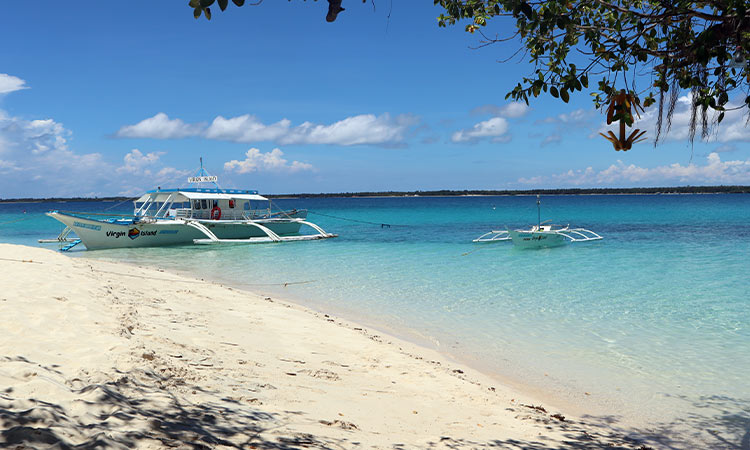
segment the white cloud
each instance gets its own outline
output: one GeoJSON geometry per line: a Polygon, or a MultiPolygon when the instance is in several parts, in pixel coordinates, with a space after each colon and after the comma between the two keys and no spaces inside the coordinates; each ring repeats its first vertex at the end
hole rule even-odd
{"type": "Polygon", "coordinates": [[[453,143],[472,142],[488,137],[493,138],[493,141],[500,142],[504,141],[508,139],[507,132],[509,127],[507,119],[500,117],[496,117],[480,122],[469,129],[460,130],[453,133],[451,139],[453,143]]]}
{"type": "Polygon", "coordinates": [[[137,195],[150,188],[161,185],[179,184],[179,181],[183,181],[189,175],[189,171],[166,166],[159,167],[160,163],[160,158],[166,152],[150,152],[145,154],[138,149],[133,149],[123,157],[124,164],[115,169],[115,173],[127,175],[120,179],[118,188],[121,195],[137,195]]]}
{"type": "Polygon", "coordinates": [[[310,122],[306,122],[293,129],[279,141],[283,144],[328,144],[349,146],[354,145],[382,145],[399,143],[403,141],[408,130],[411,126],[416,124],[416,119],[408,115],[400,115],[393,118],[386,113],[379,116],[370,114],[353,116],[329,125],[316,125],[310,122]]]}
{"type": "MultiPolygon", "coordinates": [[[[535,124],[550,124],[554,125],[540,144],[543,147],[562,142],[563,138],[568,136],[577,129],[590,129],[594,126],[593,119],[596,112],[584,109],[576,109],[569,112],[552,116],[536,121],[535,124]]],[[[543,131],[546,127],[539,127],[543,131]]],[[[539,132],[539,136],[544,135],[539,132]]]]}
{"type": "Polygon", "coordinates": [[[291,123],[288,119],[283,119],[273,124],[265,125],[254,116],[250,115],[244,115],[227,119],[221,116],[216,117],[203,136],[209,139],[223,140],[246,143],[264,141],[274,141],[280,138],[289,132],[291,123]]]}
{"type": "Polygon", "coordinates": [[[24,89],[28,89],[28,86],[25,85],[25,81],[17,77],[6,74],[0,73],[0,94],[4,94],[24,89]]]}
{"type": "Polygon", "coordinates": [[[53,151],[63,151],[67,149],[67,139],[70,135],[69,131],[65,129],[63,125],[50,119],[33,120],[29,121],[11,116],[0,110],[0,154],[5,154],[17,151],[23,153],[35,155],[41,155],[53,151]]]}
{"type": "Polygon", "coordinates": [[[518,118],[526,115],[530,108],[525,102],[513,102],[503,106],[500,110],[500,115],[509,118],[518,118]]]}
{"type": "Polygon", "coordinates": [[[224,170],[228,172],[236,172],[242,174],[247,173],[264,171],[285,172],[296,172],[306,170],[313,170],[313,166],[309,164],[297,161],[293,161],[289,165],[287,160],[283,158],[283,153],[279,148],[275,148],[270,152],[264,153],[256,148],[251,148],[245,154],[246,158],[242,161],[234,160],[229,161],[224,164],[224,170]]]}
{"type": "Polygon", "coordinates": [[[492,105],[484,105],[476,108],[471,111],[472,114],[489,114],[495,116],[510,118],[519,118],[525,116],[530,111],[530,107],[524,102],[512,102],[502,106],[492,105]]]}
{"type": "Polygon", "coordinates": [[[594,112],[583,109],[577,109],[567,113],[563,113],[556,116],[548,117],[542,121],[546,123],[551,123],[569,126],[573,125],[578,126],[584,126],[588,124],[594,112]]]}
{"type": "Polygon", "coordinates": [[[592,186],[635,185],[668,185],[676,183],[703,184],[745,184],[750,183],[750,160],[744,160],[722,161],[718,153],[713,152],[707,156],[705,165],[691,164],[683,165],[676,163],[670,165],[651,168],[640,167],[633,164],[626,164],[619,160],[604,170],[598,171],[589,166],[585,169],[571,170],[560,174],[549,176],[539,176],[519,179],[519,183],[534,185],[561,186],[592,186]]]}
{"type": "Polygon", "coordinates": [[[162,167],[155,175],[155,180],[159,182],[168,181],[173,181],[182,178],[187,177],[191,171],[178,169],[171,167],[162,167]]]}
{"type": "Polygon", "coordinates": [[[159,161],[160,156],[164,154],[164,152],[152,152],[144,154],[138,149],[133,149],[123,157],[124,165],[115,170],[120,173],[151,175],[151,171],[146,167],[153,165],[159,161]]]}
{"type": "Polygon", "coordinates": [[[289,119],[283,119],[275,123],[265,124],[252,114],[228,118],[217,116],[208,127],[198,124],[187,124],[178,119],[170,119],[162,112],[153,117],[142,121],[135,125],[124,126],[115,134],[119,137],[134,137],[164,139],[199,136],[209,139],[246,143],[270,141],[286,145],[324,144],[345,146],[362,145],[375,145],[390,146],[402,144],[410,130],[418,121],[415,117],[408,115],[401,115],[393,117],[386,113],[379,116],[368,114],[352,116],[328,125],[306,122],[294,127],[289,119]]]}
{"type": "Polygon", "coordinates": [[[322,125],[306,122],[293,128],[290,121],[285,119],[269,125],[265,125],[253,116],[247,115],[226,119],[220,116],[215,119],[205,134],[205,138],[247,143],[263,141],[275,141],[285,145],[296,144],[324,144],[348,146],[359,145],[379,145],[394,144],[403,141],[408,130],[416,121],[411,116],[401,115],[393,118],[387,113],[380,116],[369,114],[350,117],[329,125],[322,125]]]}
{"type": "Polygon", "coordinates": [[[541,145],[543,147],[550,145],[558,144],[562,141],[562,137],[558,134],[553,134],[546,136],[541,145]]]}
{"type": "Polygon", "coordinates": [[[134,125],[128,125],[121,127],[116,134],[117,137],[134,138],[176,139],[199,135],[204,129],[203,124],[187,124],[179,119],[171,119],[164,113],[161,112],[150,118],[145,119],[134,125]]]}

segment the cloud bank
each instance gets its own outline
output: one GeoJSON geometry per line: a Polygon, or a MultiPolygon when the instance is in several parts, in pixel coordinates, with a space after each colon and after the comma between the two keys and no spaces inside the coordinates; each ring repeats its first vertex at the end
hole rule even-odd
{"type": "Polygon", "coordinates": [[[658,185],[662,186],[676,184],[750,184],[750,160],[736,160],[722,161],[718,153],[712,152],[707,156],[705,165],[692,164],[682,165],[678,163],[650,168],[640,167],[633,164],[626,164],[619,160],[604,170],[597,171],[590,167],[583,169],[573,170],[550,176],[540,176],[518,179],[519,183],[537,186],[569,186],[658,185]]]}
{"type": "Polygon", "coordinates": [[[402,144],[411,129],[418,121],[415,117],[408,115],[400,115],[393,117],[387,113],[378,116],[371,114],[356,115],[327,125],[308,122],[293,126],[291,120],[285,119],[267,125],[255,116],[249,114],[228,118],[219,115],[207,126],[200,124],[188,124],[179,119],[170,119],[165,113],[159,113],[134,125],[123,126],[116,134],[117,137],[134,138],[173,139],[197,136],[207,139],[243,143],[266,142],[275,142],[284,145],[304,145],[321,144],[347,146],[366,145],[392,146],[402,144]]]}

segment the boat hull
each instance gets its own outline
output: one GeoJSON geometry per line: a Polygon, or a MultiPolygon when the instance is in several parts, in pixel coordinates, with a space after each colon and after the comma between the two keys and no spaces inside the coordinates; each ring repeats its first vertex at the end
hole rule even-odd
{"type": "MultiPolygon", "coordinates": [[[[81,240],[88,250],[163,246],[193,244],[194,240],[207,238],[205,234],[181,220],[159,220],[152,222],[119,223],[90,219],[57,212],[46,213],[72,229],[81,240]]],[[[199,221],[220,239],[244,239],[267,236],[261,229],[242,221],[220,221],[203,220],[199,221]]],[[[260,220],[256,221],[280,236],[298,233],[302,224],[295,221],[275,219],[266,221],[260,220]]],[[[288,217],[295,219],[304,219],[307,214],[304,210],[288,217]]]]}
{"type": "Polygon", "coordinates": [[[552,232],[540,232],[518,231],[509,231],[510,237],[514,245],[523,248],[540,248],[555,247],[565,245],[569,240],[563,235],[552,232]]]}

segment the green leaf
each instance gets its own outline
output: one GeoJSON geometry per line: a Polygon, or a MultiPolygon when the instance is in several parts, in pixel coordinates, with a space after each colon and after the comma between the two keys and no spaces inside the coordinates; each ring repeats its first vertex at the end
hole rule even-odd
{"type": "Polygon", "coordinates": [[[200,5],[200,0],[190,0],[189,5],[190,7],[194,8],[198,8],[200,5]]]}
{"type": "Polygon", "coordinates": [[[215,0],[200,0],[200,3],[201,7],[206,8],[210,6],[214,3],[215,0]]]}
{"type": "Polygon", "coordinates": [[[227,8],[228,4],[228,0],[218,0],[218,3],[220,7],[221,11],[223,11],[227,8]]]}
{"type": "Polygon", "coordinates": [[[551,86],[550,89],[550,93],[553,97],[558,98],[559,98],[559,94],[558,90],[555,86],[551,86]]]}
{"type": "Polygon", "coordinates": [[[569,99],[569,94],[567,90],[565,89],[564,89],[560,91],[560,96],[562,100],[566,103],[568,103],[569,99]]]}
{"type": "Polygon", "coordinates": [[[233,2],[236,6],[240,7],[244,5],[245,0],[233,0],[233,2]]]}
{"type": "Polygon", "coordinates": [[[211,20],[211,15],[210,8],[205,8],[204,11],[205,17],[208,19],[206,20],[211,20]]]}
{"type": "Polygon", "coordinates": [[[521,4],[521,11],[530,19],[532,18],[533,12],[532,8],[531,7],[528,3],[524,2],[522,3],[521,4]]]}
{"type": "Polygon", "coordinates": [[[194,10],[194,18],[197,19],[200,17],[201,13],[201,8],[197,7],[194,10]]]}

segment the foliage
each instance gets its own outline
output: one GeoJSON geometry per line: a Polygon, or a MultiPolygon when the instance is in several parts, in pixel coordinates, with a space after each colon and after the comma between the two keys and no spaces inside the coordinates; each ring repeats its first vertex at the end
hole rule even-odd
{"type": "MultiPolygon", "coordinates": [[[[526,101],[545,92],[567,103],[571,94],[589,87],[591,79],[593,101],[597,108],[612,107],[616,97],[626,94],[639,101],[646,107],[658,102],[656,143],[661,135],[663,118],[667,118],[667,131],[680,91],[690,90],[693,103],[690,140],[694,139],[697,121],[701,122],[703,137],[708,135],[710,110],[716,111],[716,122],[721,122],[727,109],[750,108],[750,96],[745,96],[744,105],[732,107],[728,100],[735,90],[747,92],[750,85],[750,18],[747,14],[750,3],[745,0],[434,0],[444,11],[437,19],[441,28],[467,19],[466,31],[481,34],[482,46],[514,39],[521,40],[520,50],[535,66],[533,74],[524,78],[505,97],[526,101]],[[501,17],[515,21],[515,33],[506,37],[488,37],[486,30],[489,21],[501,17]]],[[[628,108],[618,108],[612,119],[633,126],[633,112],[628,108]]]]}
{"type": "MultiPolygon", "coordinates": [[[[193,10],[194,17],[197,19],[203,14],[209,21],[211,18],[211,13],[210,6],[214,4],[216,0],[190,0],[189,5],[193,10]]],[[[328,0],[329,6],[328,12],[326,16],[326,21],[331,22],[335,21],[338,14],[345,10],[341,6],[342,0],[328,0]]],[[[223,11],[228,7],[228,0],[218,0],[219,7],[223,11]]],[[[232,0],[235,5],[239,7],[243,6],[245,4],[245,0],[232,0]]],[[[255,6],[261,4],[264,0],[257,0],[248,4],[255,6]]],[[[366,0],[361,0],[364,4],[366,0]]],[[[312,0],[316,2],[318,0],[312,0]]]]}
{"type": "MultiPolygon", "coordinates": [[[[190,0],[189,5],[193,10],[194,16],[197,20],[201,16],[202,12],[205,15],[206,19],[211,20],[211,13],[210,6],[214,4],[216,0],[190,0]]],[[[218,0],[219,7],[223,11],[227,8],[228,4],[228,0],[218,0]]],[[[245,0],[231,0],[236,6],[240,7],[244,5],[245,0]]],[[[261,0],[257,3],[263,2],[261,0]]]]}

